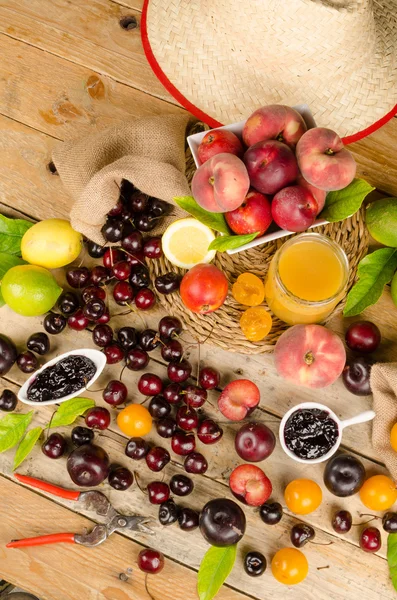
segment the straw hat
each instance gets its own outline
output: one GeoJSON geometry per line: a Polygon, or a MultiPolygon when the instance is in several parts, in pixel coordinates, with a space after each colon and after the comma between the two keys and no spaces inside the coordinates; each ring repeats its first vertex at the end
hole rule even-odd
{"type": "Polygon", "coordinates": [[[374,131],[397,113],[397,0],[247,0],[145,0],[142,22],[142,38],[147,57],[154,71],[168,90],[184,107],[213,127],[242,120],[258,107],[275,103],[291,105],[307,103],[319,125],[334,129],[350,143],[374,131]]]}

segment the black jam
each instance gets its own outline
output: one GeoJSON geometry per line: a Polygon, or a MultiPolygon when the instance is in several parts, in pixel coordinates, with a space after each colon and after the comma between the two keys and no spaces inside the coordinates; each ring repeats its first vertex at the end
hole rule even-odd
{"type": "Polygon", "coordinates": [[[287,448],[298,457],[305,460],[311,460],[319,458],[328,453],[338,440],[339,432],[337,423],[330,416],[328,412],[318,409],[301,409],[293,413],[289,418],[286,423],[284,431],[284,437],[287,448]]]}
{"type": "Polygon", "coordinates": [[[96,374],[96,367],[93,361],[85,356],[77,355],[72,355],[61,360],[55,364],[46,368],[40,373],[29,387],[27,392],[27,396],[30,401],[41,402],[60,398],[84,388],[91,379],[96,374]]]}

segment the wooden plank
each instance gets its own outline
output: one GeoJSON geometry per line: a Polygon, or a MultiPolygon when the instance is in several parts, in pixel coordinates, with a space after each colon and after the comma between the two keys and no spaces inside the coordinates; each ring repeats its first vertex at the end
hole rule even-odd
{"type": "MultiPolygon", "coordinates": [[[[42,0],[23,0],[17,4],[11,0],[5,0],[0,8],[0,31],[8,36],[66,59],[96,72],[173,103],[178,104],[157,79],[146,59],[142,49],[139,24],[141,15],[139,11],[127,9],[108,0],[93,0],[88,3],[82,3],[78,0],[59,0],[54,3],[46,3],[44,12],[42,0]],[[138,26],[134,29],[126,30],[120,26],[120,20],[127,16],[135,18],[138,26]]],[[[89,89],[92,97],[100,99],[105,92],[102,85],[93,80],[89,89]]]]}
{"type": "MultiPolygon", "coordinates": [[[[45,533],[66,531],[79,532],[92,528],[93,522],[68,510],[36,493],[0,476],[0,491],[4,514],[0,535],[1,574],[9,581],[38,596],[43,600],[113,600],[139,600],[149,598],[145,588],[145,576],[136,566],[137,555],[143,549],[140,544],[116,533],[100,546],[93,548],[87,548],[77,545],[62,544],[21,550],[5,549],[5,543],[16,537],[28,537],[45,533]]],[[[192,570],[166,559],[165,567],[159,575],[148,577],[148,588],[155,599],[180,600],[196,598],[196,575],[192,570]]],[[[219,600],[244,600],[245,596],[224,586],[219,595],[219,600]]]]}
{"type": "Polygon", "coordinates": [[[2,59],[0,66],[0,113],[60,139],[74,137],[138,117],[166,113],[180,113],[182,109],[136,90],[104,76],[94,73],[91,69],[80,66],[3,35],[0,39],[0,52],[2,59]],[[105,90],[102,96],[94,98],[90,95],[93,76],[98,78],[97,85],[105,90]]]}

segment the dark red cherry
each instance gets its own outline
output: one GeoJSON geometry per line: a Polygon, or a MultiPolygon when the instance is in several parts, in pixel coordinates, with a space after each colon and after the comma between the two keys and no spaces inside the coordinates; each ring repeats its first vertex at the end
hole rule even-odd
{"type": "Polygon", "coordinates": [[[156,277],[154,284],[157,291],[163,295],[167,295],[175,292],[179,289],[182,278],[180,274],[174,272],[170,272],[163,275],[156,277]]]}
{"type": "Polygon", "coordinates": [[[125,281],[120,281],[113,287],[113,297],[116,303],[122,305],[127,304],[133,300],[134,296],[134,289],[130,284],[125,281]]]}
{"type": "Polygon", "coordinates": [[[57,459],[61,457],[65,452],[67,447],[67,443],[64,437],[59,433],[52,433],[45,441],[42,445],[42,450],[44,454],[48,457],[52,459],[57,459]]]}
{"type": "Polygon", "coordinates": [[[211,367],[205,367],[200,370],[199,377],[199,384],[203,389],[208,390],[214,389],[218,387],[220,382],[220,373],[215,369],[211,367]]]}
{"type": "Polygon", "coordinates": [[[87,250],[89,255],[93,258],[99,258],[103,257],[103,256],[106,251],[106,247],[89,240],[87,243],[87,250]]]}
{"type": "Polygon", "coordinates": [[[164,565],[164,557],[162,553],[156,550],[150,549],[144,549],[139,553],[137,563],[140,570],[146,573],[153,574],[157,574],[163,569],[164,565]]]}
{"type": "Polygon", "coordinates": [[[183,328],[181,321],[176,317],[166,316],[161,319],[159,323],[159,331],[162,342],[168,342],[173,338],[177,336],[182,332],[183,328]]]}
{"type": "Polygon", "coordinates": [[[117,203],[107,214],[108,217],[114,217],[121,216],[124,207],[122,202],[119,200],[117,203]]]}
{"type": "Polygon", "coordinates": [[[186,496],[190,494],[193,490],[194,486],[193,482],[190,478],[185,475],[181,474],[176,474],[171,478],[170,483],[170,488],[173,494],[180,496],[186,496]]]}
{"type": "Polygon", "coordinates": [[[152,329],[147,329],[142,331],[139,337],[139,344],[142,349],[148,352],[155,350],[160,344],[160,340],[156,331],[152,329]]]}
{"type": "Polygon", "coordinates": [[[126,260],[125,260],[115,263],[111,270],[112,275],[117,279],[121,281],[127,280],[129,277],[131,273],[131,267],[130,263],[126,260]]]}
{"type": "Polygon", "coordinates": [[[377,349],[381,341],[381,334],[379,328],[373,323],[369,321],[359,321],[350,325],[345,336],[347,346],[354,351],[362,353],[372,353],[377,349]]]}
{"type": "Polygon", "coordinates": [[[127,489],[132,486],[133,480],[133,475],[130,470],[125,467],[119,466],[114,466],[113,469],[111,464],[109,473],[108,478],[109,485],[113,488],[117,490],[123,491],[127,489]]]}
{"type": "Polygon", "coordinates": [[[179,512],[178,518],[178,522],[181,530],[186,531],[191,531],[195,529],[199,526],[199,516],[200,516],[198,512],[192,509],[187,507],[183,507],[179,512]]]}
{"type": "Polygon", "coordinates": [[[152,373],[144,373],[140,378],[137,385],[139,392],[147,396],[155,396],[161,393],[163,389],[163,383],[159,376],[152,373]]]}
{"type": "Polygon", "coordinates": [[[131,266],[131,273],[129,279],[130,284],[136,288],[145,288],[149,287],[150,283],[150,277],[149,272],[146,266],[142,265],[131,266]]]}
{"type": "Polygon", "coordinates": [[[221,427],[214,421],[210,419],[206,419],[200,423],[197,431],[197,435],[200,441],[205,444],[213,444],[217,442],[221,439],[223,435],[223,431],[221,427]]]}
{"type": "Polygon", "coordinates": [[[147,441],[139,437],[135,437],[130,439],[127,443],[125,450],[125,454],[130,458],[134,460],[140,460],[146,457],[146,456],[150,450],[150,446],[147,441]]]}
{"type": "Polygon", "coordinates": [[[151,201],[151,205],[150,209],[153,215],[157,216],[155,217],[160,217],[165,216],[169,214],[171,210],[171,206],[170,204],[166,202],[156,198],[152,198],[151,201]]]}
{"type": "Polygon", "coordinates": [[[178,518],[178,508],[174,501],[170,498],[165,502],[160,505],[158,517],[160,524],[164,526],[168,526],[176,522],[178,518]]]}
{"type": "Polygon", "coordinates": [[[88,303],[92,300],[98,299],[102,300],[102,301],[106,299],[106,291],[101,287],[94,285],[90,285],[85,288],[82,293],[82,298],[84,303],[88,303]]]}
{"type": "Polygon", "coordinates": [[[156,226],[160,224],[160,218],[156,217],[152,213],[148,212],[149,213],[144,213],[136,215],[134,222],[135,226],[139,231],[144,232],[148,232],[153,230],[156,226]]]}
{"type": "Polygon", "coordinates": [[[133,348],[128,350],[125,357],[126,361],[126,365],[128,369],[135,371],[143,370],[147,366],[149,362],[149,356],[146,351],[139,348],[133,348]]]}
{"type": "Polygon", "coordinates": [[[178,409],[176,416],[176,422],[178,426],[185,431],[191,431],[197,427],[198,423],[198,415],[194,408],[184,405],[178,409]]]}
{"type": "Polygon", "coordinates": [[[124,233],[124,224],[121,218],[112,218],[107,221],[101,228],[101,232],[106,241],[113,243],[116,243],[121,241],[123,237],[124,233]]]}
{"type": "Polygon", "coordinates": [[[148,288],[141,288],[137,293],[135,297],[135,303],[136,307],[140,310],[149,310],[154,306],[156,302],[156,298],[154,292],[148,288]]]}
{"type": "Polygon", "coordinates": [[[139,213],[143,212],[148,208],[149,202],[149,197],[141,192],[137,192],[131,197],[130,202],[130,206],[133,211],[137,213],[139,213]]]}
{"type": "Polygon", "coordinates": [[[104,353],[106,357],[107,364],[115,364],[119,362],[124,359],[124,352],[120,345],[116,343],[112,343],[104,348],[104,353]]]}
{"type": "Polygon", "coordinates": [[[195,442],[195,437],[193,434],[180,432],[174,434],[171,441],[171,445],[173,452],[178,455],[185,456],[191,453],[195,450],[196,443],[195,442]]]}
{"type": "Polygon", "coordinates": [[[134,327],[127,326],[120,328],[117,332],[117,338],[119,343],[123,348],[124,350],[128,350],[136,347],[138,343],[138,338],[136,329],[134,327]]]}
{"type": "Polygon", "coordinates": [[[106,310],[106,306],[103,300],[98,298],[89,301],[84,305],[83,309],[83,313],[85,317],[91,321],[95,321],[100,318],[104,314],[106,310]]]}
{"type": "Polygon", "coordinates": [[[69,285],[73,288],[83,288],[88,284],[90,280],[91,274],[90,270],[86,267],[81,267],[73,269],[66,272],[66,278],[69,285]]]}
{"type": "Polygon", "coordinates": [[[38,362],[37,358],[31,351],[27,350],[27,351],[20,353],[16,359],[16,363],[19,369],[24,373],[31,373],[38,369],[38,362]]]}
{"type": "Polygon", "coordinates": [[[138,231],[134,231],[122,240],[121,244],[123,249],[133,254],[136,252],[141,252],[143,249],[143,238],[142,234],[138,231]]]}
{"type": "Polygon", "coordinates": [[[280,522],[282,518],[283,514],[283,509],[280,503],[276,502],[266,502],[260,506],[259,513],[261,518],[264,523],[268,525],[274,525],[280,522]]]}
{"type": "Polygon", "coordinates": [[[93,441],[94,437],[94,431],[88,428],[80,426],[76,426],[78,427],[74,427],[71,433],[71,438],[72,442],[75,446],[79,446],[89,444],[93,441]]]}
{"type": "MultiPolygon", "coordinates": [[[[93,268],[91,275],[91,282],[96,286],[102,286],[107,284],[110,280],[110,270],[104,266],[98,265],[93,268]]],[[[117,251],[113,251],[114,253],[117,251]]]]}
{"type": "Polygon", "coordinates": [[[181,383],[185,381],[190,377],[192,370],[192,365],[185,359],[180,360],[182,361],[176,362],[172,362],[168,364],[167,371],[168,377],[172,383],[181,383]]]}
{"type": "Polygon", "coordinates": [[[381,534],[378,528],[372,527],[367,527],[361,532],[360,541],[360,547],[366,552],[373,553],[378,551],[381,547],[382,542],[381,538],[381,534]]]}
{"type": "Polygon", "coordinates": [[[95,429],[104,430],[108,428],[110,424],[111,420],[111,416],[109,411],[105,408],[96,406],[88,410],[85,416],[85,422],[88,428],[95,429]]]}
{"type": "Polygon", "coordinates": [[[332,526],[335,531],[342,534],[349,532],[352,526],[352,516],[350,512],[346,510],[338,510],[334,515],[332,521],[332,526]]]}
{"type": "Polygon", "coordinates": [[[170,417],[166,417],[159,419],[156,423],[156,428],[157,432],[161,437],[166,438],[171,438],[175,433],[177,428],[176,423],[174,419],[170,417]]]}
{"type": "Polygon", "coordinates": [[[291,542],[295,547],[300,548],[315,538],[315,530],[310,525],[299,523],[292,527],[290,535],[291,542]]]}
{"type": "Polygon", "coordinates": [[[55,313],[49,312],[45,317],[43,322],[43,326],[46,332],[53,335],[56,335],[62,332],[65,328],[67,323],[67,319],[63,315],[59,315],[55,313]]]}
{"type": "Polygon", "coordinates": [[[128,391],[126,385],[122,382],[118,380],[112,380],[107,383],[102,395],[105,402],[112,406],[118,406],[122,404],[126,401],[128,395],[128,391]]]}
{"type": "Polygon", "coordinates": [[[207,391],[195,385],[188,385],[185,389],[185,393],[183,397],[185,403],[189,406],[196,408],[200,408],[204,404],[207,399],[207,391]]]}
{"type": "Polygon", "coordinates": [[[146,258],[153,259],[159,259],[163,254],[161,241],[161,237],[154,237],[146,240],[143,247],[143,252],[146,258]]]}
{"type": "Polygon", "coordinates": [[[124,260],[124,253],[118,248],[114,248],[112,247],[107,249],[103,257],[103,265],[108,269],[112,269],[113,265],[120,261],[124,260]]]}
{"type": "Polygon", "coordinates": [[[69,316],[77,311],[80,306],[79,298],[72,292],[65,292],[61,294],[58,300],[57,305],[60,310],[64,316],[69,316]]]}
{"type": "Polygon", "coordinates": [[[86,329],[89,324],[89,320],[84,314],[81,308],[75,314],[71,315],[68,319],[68,326],[72,329],[76,331],[81,331],[85,329],[86,329]]]}
{"type": "Polygon", "coordinates": [[[161,471],[170,461],[170,456],[169,452],[165,449],[161,447],[156,446],[151,449],[146,456],[146,463],[150,470],[157,472],[161,471]]]}
{"type": "Polygon", "coordinates": [[[93,328],[92,336],[94,344],[100,347],[104,347],[110,345],[113,339],[113,329],[109,325],[105,324],[98,324],[93,328]]]}
{"type": "Polygon", "coordinates": [[[196,452],[193,452],[187,456],[184,462],[184,468],[187,473],[198,474],[203,474],[207,471],[208,467],[208,463],[204,456],[200,453],[196,452]]]}
{"type": "Polygon", "coordinates": [[[167,400],[161,395],[157,395],[152,398],[148,406],[148,410],[152,417],[156,419],[160,419],[169,416],[171,413],[171,407],[167,400]]]}
{"type": "Polygon", "coordinates": [[[16,407],[18,402],[16,394],[11,390],[5,389],[1,392],[0,399],[0,410],[7,412],[12,412],[16,407]]]}
{"type": "Polygon", "coordinates": [[[177,404],[181,402],[182,398],[182,387],[177,383],[172,383],[170,384],[164,388],[163,393],[164,398],[171,404],[177,404]]]}
{"type": "Polygon", "coordinates": [[[183,355],[183,348],[181,344],[178,340],[171,340],[161,346],[161,354],[163,359],[167,362],[176,362],[180,361],[183,355]]]}
{"type": "Polygon", "coordinates": [[[149,500],[151,504],[161,504],[169,499],[170,494],[170,490],[169,486],[164,482],[158,481],[154,481],[148,484],[147,489],[149,496],[149,500]]]}
{"type": "Polygon", "coordinates": [[[27,349],[40,355],[44,355],[50,351],[50,341],[46,333],[42,332],[38,332],[29,336],[27,343],[27,349]]]}
{"type": "Polygon", "coordinates": [[[262,553],[254,551],[251,551],[246,554],[244,558],[244,569],[247,574],[252,577],[257,577],[261,575],[265,572],[267,565],[266,559],[262,553]]]}

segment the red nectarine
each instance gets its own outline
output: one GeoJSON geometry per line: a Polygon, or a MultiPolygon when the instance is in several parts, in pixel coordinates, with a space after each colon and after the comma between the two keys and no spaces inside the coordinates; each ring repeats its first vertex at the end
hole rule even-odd
{"type": "Polygon", "coordinates": [[[215,129],[206,133],[201,142],[197,150],[198,157],[201,165],[214,156],[221,153],[230,153],[242,158],[244,151],[242,144],[237,136],[233,133],[225,129],[215,129]]]}
{"type": "Polygon", "coordinates": [[[250,147],[245,153],[244,160],[252,186],[261,193],[271,195],[275,194],[281,189],[293,183],[299,175],[298,167],[294,153],[287,145],[277,141],[269,140],[270,141],[260,142],[250,147]]]}
{"type": "Polygon", "coordinates": [[[315,221],[318,210],[318,206],[315,199],[308,189],[298,185],[287,187],[279,191],[273,198],[271,209],[273,218],[279,227],[288,231],[301,232],[309,228],[315,221]]]}
{"type": "Polygon", "coordinates": [[[252,189],[251,189],[246,196],[244,201],[241,206],[233,211],[225,213],[226,220],[231,230],[238,235],[248,234],[257,232],[261,236],[268,228],[272,221],[271,208],[270,199],[266,196],[252,189]]]}

